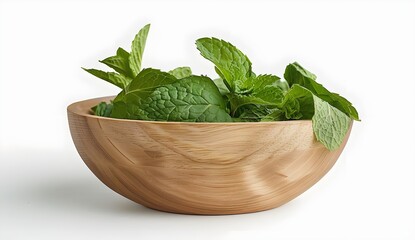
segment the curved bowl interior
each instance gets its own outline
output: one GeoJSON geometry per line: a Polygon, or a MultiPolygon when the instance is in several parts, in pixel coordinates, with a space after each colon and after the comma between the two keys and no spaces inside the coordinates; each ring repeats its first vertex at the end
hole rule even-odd
{"type": "Polygon", "coordinates": [[[234,214],[261,211],[277,207],[295,198],[313,185],[330,170],[342,151],[350,134],[351,128],[340,148],[334,151],[328,151],[321,143],[317,142],[313,134],[311,121],[306,120],[275,122],[241,123],[198,123],[142,121],[105,118],[91,115],[88,109],[102,101],[107,101],[112,98],[107,97],[77,102],[68,107],[69,124],[73,140],[80,155],[92,172],[106,185],[121,195],[147,207],[169,212],[192,214],[234,214]]]}

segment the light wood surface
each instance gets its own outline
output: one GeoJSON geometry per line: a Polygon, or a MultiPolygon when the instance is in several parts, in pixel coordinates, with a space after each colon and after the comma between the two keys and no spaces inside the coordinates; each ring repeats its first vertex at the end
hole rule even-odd
{"type": "Polygon", "coordinates": [[[69,124],[73,140],[80,155],[92,172],[107,186],[123,196],[147,207],[169,212],[191,214],[236,214],[260,211],[275,208],[295,198],[313,185],[331,169],[342,151],[350,134],[350,129],[340,149],[330,152],[314,138],[311,121],[305,120],[277,122],[249,123],[205,123],[159,122],[113,119],[94,116],[88,110],[99,102],[111,98],[98,98],[75,103],[68,107],[69,124]]]}

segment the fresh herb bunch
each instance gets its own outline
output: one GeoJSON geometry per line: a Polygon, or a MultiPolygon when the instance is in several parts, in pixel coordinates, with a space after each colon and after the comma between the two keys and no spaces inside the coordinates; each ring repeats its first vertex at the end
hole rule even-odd
{"type": "Polygon", "coordinates": [[[173,70],[166,72],[151,68],[141,69],[142,58],[150,25],[145,25],[133,39],[130,53],[119,47],[115,55],[100,61],[117,72],[106,72],[94,69],[83,69],[90,73],[123,89],[111,103],[103,102],[92,108],[95,115],[114,118],[161,121],[204,122],[249,122],[311,119],[314,133],[318,141],[322,143],[330,150],[334,150],[340,146],[350,126],[352,120],[359,120],[358,113],[349,101],[338,94],[329,91],[316,81],[316,76],[295,62],[290,64],[286,67],[283,80],[277,76],[269,74],[256,75],[252,70],[252,65],[247,56],[234,46],[228,42],[214,38],[201,38],[196,41],[196,45],[202,56],[213,63],[219,78],[213,80],[206,76],[193,76],[190,67],[179,67],[173,70]]]}

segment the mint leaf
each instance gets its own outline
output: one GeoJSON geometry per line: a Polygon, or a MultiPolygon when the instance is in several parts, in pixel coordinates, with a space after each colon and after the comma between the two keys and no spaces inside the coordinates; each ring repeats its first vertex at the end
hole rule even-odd
{"type": "Polygon", "coordinates": [[[225,103],[219,91],[210,78],[199,76],[192,76],[170,84],[158,88],[144,101],[140,107],[146,115],[147,119],[155,120],[178,121],[205,122],[231,122],[232,120],[230,116],[225,110],[225,103]]]}
{"type": "Polygon", "coordinates": [[[302,66],[295,62],[288,65],[285,70],[284,77],[291,87],[294,84],[298,84],[308,89],[314,94],[338,109],[353,119],[359,120],[358,112],[357,111],[348,100],[336,93],[333,93],[329,91],[320,84],[316,82],[316,76],[302,67],[302,66]]]}
{"type": "Polygon", "coordinates": [[[214,38],[201,38],[196,41],[197,48],[200,52],[202,56],[210,61],[215,64],[216,68],[215,69],[221,78],[225,80],[232,90],[235,88],[235,80],[245,80],[251,76],[251,63],[247,56],[245,55],[238,49],[233,45],[228,42],[214,38]]]}
{"type": "Polygon", "coordinates": [[[215,71],[221,79],[225,79],[225,77],[221,71],[215,66],[214,69],[215,71]]]}
{"type": "Polygon", "coordinates": [[[278,81],[274,84],[283,90],[283,92],[288,92],[290,88],[290,85],[289,87],[288,82],[282,79],[278,79],[280,80],[278,81]]]}
{"type": "Polygon", "coordinates": [[[315,81],[317,77],[316,76],[316,75],[310,72],[304,68],[299,64],[296,62],[289,64],[286,68],[284,75],[284,77],[288,82],[290,86],[294,84],[298,84],[302,86],[307,85],[309,84],[310,80],[315,81]]]}
{"type": "Polygon", "coordinates": [[[136,36],[132,43],[132,47],[131,54],[119,47],[115,56],[112,56],[100,61],[102,63],[113,69],[119,73],[109,72],[105,72],[100,70],[92,69],[83,69],[97,77],[109,82],[121,88],[125,88],[138,73],[140,72],[141,68],[142,55],[144,50],[149,29],[150,25],[148,24],[142,28],[136,36]]]}
{"type": "Polygon", "coordinates": [[[238,80],[235,85],[235,92],[241,94],[243,94],[247,92],[257,92],[270,86],[278,87],[282,90],[287,89],[286,82],[282,83],[280,78],[278,76],[267,74],[263,75],[260,75],[256,77],[251,77],[244,81],[238,80]]]}
{"type": "Polygon", "coordinates": [[[215,66],[214,68],[216,73],[219,75],[219,79],[221,79],[220,83],[218,82],[219,84],[224,85],[228,92],[230,92],[231,88],[232,89],[228,82],[225,80],[224,80],[225,78],[218,68],[215,66]]]}
{"type": "Polygon", "coordinates": [[[115,56],[112,56],[100,61],[102,63],[113,69],[117,72],[131,79],[135,77],[132,72],[129,65],[129,58],[130,54],[122,48],[118,48],[117,52],[115,56]]]}
{"type": "MultiPolygon", "coordinates": [[[[128,111],[131,111],[127,108],[127,104],[123,101],[115,101],[115,99],[114,99],[112,112],[111,112],[110,116],[111,118],[126,119],[141,119],[137,117],[133,117],[135,116],[128,111]]],[[[136,106],[138,105],[133,105],[136,106]]]]}
{"type": "Polygon", "coordinates": [[[192,72],[190,67],[179,67],[167,72],[172,75],[178,79],[181,79],[189,76],[192,75],[192,72]]]}
{"type": "Polygon", "coordinates": [[[136,108],[141,105],[141,102],[146,98],[158,87],[175,82],[177,79],[169,73],[163,72],[156,69],[148,68],[142,70],[124,90],[120,92],[114,100],[113,99],[114,108],[110,117],[128,119],[140,119],[139,116],[135,116],[134,112],[136,108]]]}
{"type": "Polygon", "coordinates": [[[114,72],[105,72],[100,70],[92,69],[88,69],[82,68],[82,69],[95,76],[102,79],[119,87],[123,89],[130,83],[131,79],[128,78],[124,76],[114,72]]]}
{"type": "Polygon", "coordinates": [[[285,113],[281,110],[277,108],[275,108],[274,111],[271,112],[267,115],[261,117],[260,120],[262,122],[276,121],[280,121],[287,120],[286,116],[285,118],[285,113]]]}
{"type": "Polygon", "coordinates": [[[139,73],[141,69],[142,57],[146,43],[147,36],[150,28],[150,24],[147,24],[141,29],[135,37],[132,43],[130,56],[129,57],[129,64],[130,68],[132,71],[133,76],[135,76],[139,73]]]}
{"type": "Polygon", "coordinates": [[[269,108],[268,106],[252,104],[248,104],[248,105],[241,106],[237,111],[236,115],[239,116],[236,118],[240,121],[245,122],[256,122],[263,121],[266,117],[271,115],[276,109],[269,108]]]}
{"type": "MultiPolygon", "coordinates": [[[[114,103],[113,117],[125,117],[131,119],[137,119],[161,121],[209,122],[231,122],[232,120],[226,110],[226,103],[222,97],[218,89],[209,77],[193,76],[167,83],[166,79],[172,80],[168,76],[156,71],[152,69],[151,73],[154,80],[153,83],[144,88],[137,88],[138,84],[134,84],[136,80],[134,80],[126,91],[122,101],[114,103]],[[166,82],[163,84],[157,84],[160,82],[166,82]]],[[[137,77],[147,70],[145,68],[137,77]]],[[[145,77],[149,80],[146,76],[150,75],[150,71],[145,77]]]]}
{"type": "Polygon", "coordinates": [[[109,103],[108,105],[106,102],[102,102],[90,109],[94,112],[95,115],[100,116],[109,117],[111,114],[113,106],[113,104],[109,103]]]}
{"type": "Polygon", "coordinates": [[[311,119],[314,114],[314,105],[313,94],[307,89],[297,84],[294,84],[284,97],[284,101],[278,106],[284,114],[286,120],[293,119],[311,119]]]}
{"type": "Polygon", "coordinates": [[[314,107],[313,103],[312,94],[308,90],[303,88],[296,84],[286,93],[286,94],[282,103],[278,104],[276,108],[269,114],[261,119],[261,121],[273,121],[290,120],[307,119],[311,119],[314,114],[314,107]]]}
{"type": "Polygon", "coordinates": [[[125,94],[124,98],[143,98],[152,92],[156,88],[168,84],[175,82],[178,79],[168,73],[156,69],[148,68],[142,70],[137,76],[125,89],[125,94]]]}
{"type": "MultiPolygon", "coordinates": [[[[312,119],[313,129],[315,135],[318,141],[319,141],[330,150],[334,150],[340,146],[350,126],[351,118],[339,110],[320,98],[311,91],[297,84],[294,84],[289,92],[285,96],[282,106],[280,106],[281,111],[286,115],[287,119],[291,119],[287,115],[290,110],[294,110],[289,113],[293,116],[300,116],[301,119],[312,119]],[[298,106],[291,109],[289,109],[292,101],[298,101],[298,106]]],[[[271,113],[271,116],[265,117],[265,119],[273,117],[271,113]]],[[[291,117],[292,119],[296,119],[295,117],[291,117]]]]}
{"type": "Polygon", "coordinates": [[[220,78],[216,79],[213,80],[213,81],[218,88],[219,90],[222,95],[225,95],[231,92],[229,90],[228,88],[224,82],[224,80],[220,78]]]}
{"type": "Polygon", "coordinates": [[[114,104],[121,101],[128,102],[134,102],[138,105],[140,100],[146,97],[153,92],[154,89],[160,86],[171,83],[175,82],[177,79],[169,73],[163,72],[156,69],[148,68],[142,70],[131,82],[128,86],[126,86],[124,90],[120,92],[114,100],[114,104]]]}
{"type": "Polygon", "coordinates": [[[312,119],[313,130],[317,139],[331,151],[332,151],[340,147],[348,131],[350,124],[352,120],[345,114],[325,101],[314,95],[313,97],[314,101],[315,113],[312,119]]]}
{"type": "Polygon", "coordinates": [[[239,80],[235,82],[235,93],[227,94],[231,105],[232,113],[233,117],[239,117],[235,115],[235,114],[239,107],[249,104],[255,104],[271,106],[275,107],[279,105],[282,101],[284,97],[283,91],[279,86],[278,88],[279,77],[272,75],[260,75],[255,78],[250,78],[244,81],[239,80]]]}

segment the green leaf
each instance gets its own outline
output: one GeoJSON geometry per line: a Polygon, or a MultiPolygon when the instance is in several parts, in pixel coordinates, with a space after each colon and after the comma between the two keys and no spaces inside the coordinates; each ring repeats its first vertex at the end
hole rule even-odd
{"type": "Polygon", "coordinates": [[[130,83],[131,79],[128,78],[124,76],[114,72],[105,72],[100,70],[92,69],[88,69],[82,68],[82,69],[95,76],[102,79],[119,87],[123,89],[130,83]]]}
{"type": "Polygon", "coordinates": [[[243,94],[247,92],[257,92],[270,86],[279,87],[280,87],[282,91],[285,87],[278,76],[266,74],[264,75],[260,75],[256,77],[252,77],[244,81],[240,80],[236,81],[235,88],[235,92],[241,94],[243,94]]]}
{"type": "Polygon", "coordinates": [[[146,115],[147,118],[153,120],[180,121],[203,122],[231,122],[232,120],[230,116],[225,110],[225,102],[217,88],[209,77],[192,76],[170,84],[158,88],[144,101],[140,107],[146,115]]]}
{"type": "Polygon", "coordinates": [[[141,69],[142,60],[142,56],[145,48],[147,36],[150,28],[150,24],[148,24],[142,28],[135,37],[132,43],[130,56],[129,57],[129,65],[132,72],[133,76],[137,76],[141,69]]]}
{"type": "MultiPolygon", "coordinates": [[[[160,85],[151,91],[151,93],[142,95],[140,90],[135,98],[140,98],[139,104],[131,98],[126,98],[130,93],[126,92],[124,99],[119,105],[114,104],[114,110],[119,116],[123,116],[132,119],[137,119],[163,121],[209,122],[232,122],[230,115],[226,111],[226,104],[219,91],[211,79],[207,77],[197,76],[189,76],[189,77],[169,83],[160,85]],[[121,109],[120,113],[115,110],[118,106],[121,109]]],[[[163,80],[163,75],[156,75],[162,78],[163,80]]]]}
{"type": "MultiPolygon", "coordinates": [[[[298,107],[293,108],[292,116],[301,116],[301,119],[312,119],[313,130],[318,141],[320,141],[324,146],[330,150],[335,150],[340,146],[350,126],[352,119],[342,112],[317,96],[311,91],[297,84],[294,84],[291,89],[286,95],[280,110],[285,114],[288,120],[287,112],[291,101],[298,101],[298,107]]],[[[296,118],[292,117],[290,118],[294,119],[296,118]]]]}
{"type": "Polygon", "coordinates": [[[175,82],[177,78],[170,74],[156,69],[148,68],[142,70],[132,82],[127,86],[125,90],[125,94],[124,98],[130,98],[128,97],[136,98],[134,97],[142,98],[146,97],[148,94],[152,93],[155,88],[168,84],[175,82]]]}
{"type": "Polygon", "coordinates": [[[325,101],[314,95],[313,97],[314,101],[315,113],[312,119],[313,130],[318,141],[322,142],[331,152],[339,147],[340,147],[348,131],[350,124],[352,120],[345,114],[325,101]]]}
{"type": "Polygon", "coordinates": [[[117,72],[129,78],[134,78],[134,76],[130,68],[129,63],[129,58],[130,54],[123,49],[119,47],[115,56],[112,56],[100,61],[102,63],[113,69],[117,72]]]}
{"type": "Polygon", "coordinates": [[[248,105],[241,106],[237,111],[236,115],[238,116],[239,121],[248,122],[256,122],[261,121],[267,116],[268,116],[274,112],[276,110],[267,106],[261,105],[252,104],[248,104],[248,105]]]}
{"type": "Polygon", "coordinates": [[[299,64],[295,62],[288,65],[285,70],[284,77],[288,82],[291,87],[294,84],[298,84],[302,86],[307,85],[310,80],[315,81],[317,77],[316,76],[316,75],[310,72],[304,68],[299,64]]]}
{"type": "Polygon", "coordinates": [[[130,53],[128,52],[124,49],[120,47],[117,50],[116,55],[127,60],[129,59],[130,53]]]}
{"type": "Polygon", "coordinates": [[[172,75],[178,79],[181,79],[189,76],[192,75],[192,72],[190,67],[179,67],[167,72],[172,75]]]}
{"type": "Polygon", "coordinates": [[[113,108],[111,113],[110,116],[111,118],[128,119],[140,119],[138,118],[133,118],[131,113],[128,112],[127,105],[124,101],[116,101],[114,100],[113,104],[113,108]]]}
{"type": "Polygon", "coordinates": [[[216,68],[215,69],[219,76],[226,81],[231,88],[232,91],[235,87],[235,80],[244,80],[248,79],[251,75],[251,63],[247,56],[243,54],[240,50],[228,42],[214,38],[201,38],[196,41],[197,48],[200,52],[202,56],[210,61],[215,64],[216,68]]]}
{"type": "Polygon", "coordinates": [[[106,102],[102,102],[90,109],[94,112],[95,115],[100,116],[109,117],[111,114],[113,108],[113,104],[111,103],[107,104],[106,102]]]}
{"type": "MultiPolygon", "coordinates": [[[[121,101],[128,102],[133,102],[137,105],[140,105],[140,100],[146,97],[153,92],[155,88],[167,84],[177,81],[175,77],[168,73],[156,69],[148,68],[142,70],[131,82],[124,90],[120,92],[114,100],[114,104],[121,101]]],[[[115,111],[112,116],[118,118],[122,118],[117,115],[118,111],[115,111]]],[[[117,104],[118,106],[121,104],[117,104]]]]}
{"type": "Polygon", "coordinates": [[[287,120],[287,119],[284,112],[281,110],[277,108],[275,108],[274,111],[270,112],[268,115],[264,116],[262,116],[260,120],[261,122],[278,121],[282,121],[287,120]]]}
{"type": "Polygon", "coordinates": [[[279,80],[279,81],[274,84],[283,90],[283,92],[288,92],[290,88],[290,87],[287,82],[288,81],[286,81],[282,79],[279,80]]]}
{"type": "Polygon", "coordinates": [[[235,81],[235,93],[227,94],[230,101],[232,112],[232,116],[239,117],[235,115],[239,107],[249,104],[266,105],[272,108],[278,106],[282,102],[284,98],[284,94],[281,88],[276,84],[279,80],[278,76],[268,75],[260,75],[255,78],[250,78],[244,81],[235,81]]]}
{"type": "Polygon", "coordinates": [[[228,82],[225,80],[224,80],[225,78],[218,68],[215,66],[214,68],[216,73],[218,74],[221,80],[221,81],[228,91],[229,93],[231,89],[232,89],[228,82]]]}
{"type": "Polygon", "coordinates": [[[316,76],[302,67],[302,66],[295,62],[287,66],[284,74],[284,78],[286,79],[290,86],[297,84],[301,85],[309,90],[314,94],[338,109],[353,119],[359,120],[358,112],[357,111],[348,100],[336,93],[333,93],[329,91],[320,84],[316,82],[316,76]]]}
{"type": "Polygon", "coordinates": [[[169,73],[163,72],[157,69],[147,68],[148,69],[143,69],[125,89],[126,90],[121,91],[113,101],[114,104],[114,108],[112,112],[111,117],[117,118],[121,118],[140,119],[131,112],[136,108],[141,105],[141,102],[147,97],[158,87],[175,82],[177,79],[169,73]]]}
{"type": "Polygon", "coordinates": [[[217,74],[218,74],[221,79],[225,79],[225,77],[221,71],[215,66],[214,69],[217,74]]]}
{"type": "Polygon", "coordinates": [[[311,119],[314,114],[314,107],[313,94],[307,89],[295,83],[291,88],[286,94],[283,102],[279,107],[284,114],[286,120],[295,119],[311,119]]]}
{"type": "Polygon", "coordinates": [[[222,95],[225,95],[231,92],[229,90],[228,88],[224,82],[224,80],[220,78],[216,79],[213,80],[213,81],[218,88],[219,90],[222,95]]]}

